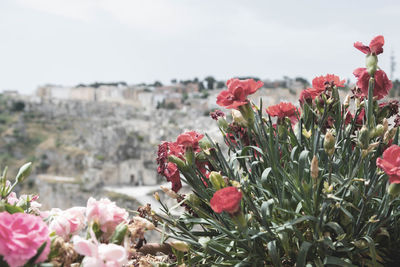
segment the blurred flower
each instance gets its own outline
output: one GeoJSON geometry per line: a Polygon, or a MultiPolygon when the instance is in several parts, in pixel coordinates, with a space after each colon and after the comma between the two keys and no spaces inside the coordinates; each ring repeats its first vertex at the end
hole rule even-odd
{"type": "Polygon", "coordinates": [[[175,249],[179,251],[186,252],[189,250],[189,246],[186,242],[180,241],[176,241],[168,243],[175,249]]]}
{"type": "Polygon", "coordinates": [[[312,87],[315,89],[319,91],[323,91],[327,88],[326,87],[338,86],[336,87],[344,87],[345,81],[346,80],[339,80],[341,79],[337,76],[333,74],[327,74],[327,75],[314,78],[312,82],[312,87]]]}
{"type": "Polygon", "coordinates": [[[11,205],[13,205],[18,204],[16,203],[20,200],[17,197],[17,196],[15,192],[11,192],[7,197],[7,203],[11,205]]]}
{"type": "Polygon", "coordinates": [[[38,258],[34,263],[37,263],[45,261],[50,251],[50,244],[51,242],[49,236],[50,232],[47,226],[40,217],[24,213],[18,213],[10,214],[7,212],[0,212],[0,254],[10,267],[23,266],[30,259],[36,255],[39,248],[46,242],[46,246],[38,258]]]}
{"type": "Polygon", "coordinates": [[[221,110],[215,110],[214,112],[210,112],[210,115],[213,120],[217,120],[221,117],[225,117],[224,111],[223,113],[221,110]]]}
{"type": "Polygon", "coordinates": [[[213,210],[217,213],[221,213],[224,211],[229,212],[227,213],[233,214],[239,211],[241,199],[242,199],[242,193],[238,191],[239,190],[235,187],[231,186],[230,187],[226,187],[216,191],[210,201],[210,205],[213,210]]]}
{"type": "Polygon", "coordinates": [[[79,236],[74,236],[73,240],[74,246],[75,251],[80,254],[85,256],[82,262],[82,267],[121,267],[128,263],[128,254],[124,247],[114,244],[106,244],[98,243],[93,237],[88,240],[84,239],[79,236]]]}
{"type": "Polygon", "coordinates": [[[85,213],[86,207],[74,207],[64,211],[57,208],[53,208],[49,213],[47,217],[50,221],[49,226],[50,232],[54,232],[65,240],[69,240],[70,236],[76,234],[81,230],[82,230],[85,225],[85,213]]]}
{"type": "Polygon", "coordinates": [[[362,42],[355,42],[353,46],[365,54],[373,54],[377,55],[383,53],[384,37],[381,35],[380,35],[373,38],[370,43],[369,46],[364,45],[362,42]]]}
{"type": "Polygon", "coordinates": [[[387,149],[383,152],[383,156],[382,158],[378,158],[376,162],[377,166],[383,170],[389,177],[389,183],[400,183],[400,147],[396,145],[392,145],[387,149]]]}
{"type": "MultiPolygon", "coordinates": [[[[378,100],[384,98],[389,92],[392,87],[392,83],[388,78],[385,72],[381,70],[377,70],[375,74],[375,78],[373,94],[374,97],[377,97],[378,100]]],[[[368,97],[368,89],[370,76],[366,68],[357,68],[353,73],[356,78],[358,79],[357,84],[357,88],[358,86],[361,90],[361,96],[364,97],[368,97]]]]}
{"type": "Polygon", "coordinates": [[[291,103],[287,102],[282,102],[278,104],[271,106],[266,109],[266,111],[269,115],[273,117],[284,118],[286,117],[291,118],[296,118],[296,114],[297,110],[295,106],[291,103]]]}
{"type": "Polygon", "coordinates": [[[193,148],[193,151],[198,152],[199,152],[200,148],[199,145],[199,141],[205,136],[202,134],[200,134],[194,131],[190,131],[181,134],[177,137],[176,144],[183,147],[185,149],[189,147],[193,148]]]}
{"type": "Polygon", "coordinates": [[[217,104],[228,109],[237,108],[248,103],[247,96],[252,94],[256,92],[260,88],[263,86],[263,82],[259,81],[256,81],[252,79],[240,80],[235,78],[227,81],[227,85],[228,89],[221,91],[217,98],[217,104]]]}
{"type": "Polygon", "coordinates": [[[247,127],[248,125],[248,123],[240,111],[234,109],[230,111],[234,122],[238,125],[242,127],[247,127]]]}
{"type": "Polygon", "coordinates": [[[115,203],[106,198],[103,198],[98,201],[92,197],[90,197],[87,202],[86,213],[88,224],[94,223],[98,223],[102,232],[110,235],[114,232],[115,228],[118,224],[122,222],[127,221],[128,216],[128,212],[124,209],[117,207],[115,203]]]}
{"type": "Polygon", "coordinates": [[[308,88],[302,91],[301,91],[299,99],[300,104],[303,105],[305,101],[306,102],[310,102],[314,100],[314,99],[322,93],[323,92],[319,90],[314,88],[308,88]]]}
{"type": "Polygon", "coordinates": [[[172,190],[164,186],[160,186],[160,187],[165,194],[171,198],[176,199],[180,196],[176,193],[178,191],[172,190]]]}

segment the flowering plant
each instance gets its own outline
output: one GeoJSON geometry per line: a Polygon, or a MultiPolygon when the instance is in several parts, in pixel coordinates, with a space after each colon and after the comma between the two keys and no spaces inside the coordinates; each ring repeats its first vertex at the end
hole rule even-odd
{"type": "MultiPolygon", "coordinates": [[[[160,168],[172,167],[174,179],[162,172],[173,185],[170,194],[186,211],[176,218],[162,201],[164,214],[157,214],[157,221],[164,225],[166,238],[174,238],[186,243],[186,249],[178,258],[178,263],[184,262],[189,265],[284,266],[321,266],[325,265],[364,266],[381,266],[399,263],[400,233],[399,163],[400,159],[399,135],[397,126],[389,124],[389,118],[398,114],[398,102],[381,103],[377,102],[387,95],[392,86],[383,70],[379,69],[377,56],[383,52],[384,37],[379,36],[374,38],[368,47],[358,42],[353,45],[367,55],[366,67],[355,70],[357,85],[342,103],[339,99],[339,88],[344,87],[345,81],[332,74],[318,77],[313,80],[312,87],[303,91],[299,97],[300,109],[289,103],[281,103],[264,109],[262,101],[257,105],[246,98],[261,87],[263,83],[250,80],[231,79],[227,83],[228,90],[222,91],[217,98],[217,104],[232,111],[233,121],[227,121],[223,111],[211,113],[212,118],[217,120],[226,148],[206,135],[196,134],[199,147],[176,154],[177,142],[160,144],[158,161],[160,168]],[[192,193],[185,195],[180,193],[182,181],[187,185],[192,193]]],[[[186,139],[181,136],[176,140],[186,139]]]]}

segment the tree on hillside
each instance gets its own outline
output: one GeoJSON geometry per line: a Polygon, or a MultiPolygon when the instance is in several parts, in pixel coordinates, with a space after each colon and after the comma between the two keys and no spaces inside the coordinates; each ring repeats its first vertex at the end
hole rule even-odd
{"type": "Polygon", "coordinates": [[[204,79],[207,83],[207,89],[210,90],[214,89],[214,85],[216,81],[216,79],[212,76],[208,76],[204,79]]]}

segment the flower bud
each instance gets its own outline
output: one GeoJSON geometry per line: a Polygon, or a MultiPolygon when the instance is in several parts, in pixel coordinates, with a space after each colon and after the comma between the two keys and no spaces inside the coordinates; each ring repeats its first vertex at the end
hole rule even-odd
{"type": "Polygon", "coordinates": [[[384,118],[382,124],[383,122],[384,129],[384,131],[383,136],[388,130],[388,122],[387,118],[384,118]]]}
{"type": "Polygon", "coordinates": [[[390,184],[388,188],[388,192],[391,196],[395,197],[399,195],[400,193],[400,184],[398,183],[394,183],[390,184]]]}
{"type": "Polygon", "coordinates": [[[312,131],[311,130],[307,131],[306,129],[302,129],[302,133],[305,138],[309,139],[311,137],[312,133],[312,131]]]}
{"type": "Polygon", "coordinates": [[[312,160],[311,162],[310,173],[311,171],[311,176],[313,179],[317,179],[318,178],[319,170],[318,162],[318,158],[314,155],[312,160]]]}
{"type": "Polygon", "coordinates": [[[155,192],[153,195],[153,196],[156,201],[160,201],[160,198],[158,192],[155,192]]]}
{"type": "Polygon", "coordinates": [[[361,107],[361,103],[359,98],[355,98],[355,105],[357,110],[361,107]]]}
{"type": "Polygon", "coordinates": [[[247,126],[253,125],[254,121],[254,112],[252,108],[250,103],[247,103],[247,104],[240,106],[239,105],[239,109],[243,117],[247,123],[247,126]]]}
{"type": "Polygon", "coordinates": [[[369,131],[368,129],[364,124],[359,133],[359,135],[358,140],[359,144],[362,149],[367,149],[369,145],[369,131]]]}
{"type": "Polygon", "coordinates": [[[331,131],[327,131],[326,135],[325,133],[324,144],[324,149],[326,153],[330,156],[332,156],[334,154],[335,148],[335,138],[332,134],[331,131]]]}
{"type": "Polygon", "coordinates": [[[384,143],[386,144],[390,142],[393,138],[395,135],[397,131],[397,130],[396,126],[395,128],[393,128],[386,132],[384,136],[384,143]]]}
{"type": "Polygon", "coordinates": [[[218,125],[222,130],[227,131],[227,130],[229,126],[228,122],[226,121],[225,117],[219,117],[217,121],[218,125]]]}
{"type": "Polygon", "coordinates": [[[185,199],[190,202],[193,206],[198,206],[202,203],[201,202],[197,195],[193,193],[189,193],[191,194],[186,195],[185,199]]]}
{"type": "Polygon", "coordinates": [[[124,240],[126,234],[128,229],[128,226],[123,222],[116,226],[115,230],[110,240],[110,243],[117,244],[117,245],[121,245],[124,240]]]}
{"type": "Polygon", "coordinates": [[[29,175],[31,171],[31,167],[32,163],[30,162],[29,162],[25,164],[20,168],[16,177],[16,182],[19,183],[23,182],[29,175]]]}
{"type": "Polygon", "coordinates": [[[330,185],[326,180],[323,185],[324,186],[323,191],[324,193],[328,194],[332,192],[333,190],[333,185],[330,185]]]}
{"type": "Polygon", "coordinates": [[[240,182],[233,180],[231,182],[232,186],[237,187],[235,188],[240,188],[241,186],[240,182]]]}
{"type": "Polygon", "coordinates": [[[218,190],[226,186],[225,183],[225,182],[222,176],[219,172],[212,171],[210,174],[209,178],[211,182],[211,183],[216,190],[218,190]]]}
{"type": "Polygon", "coordinates": [[[146,230],[154,230],[156,228],[154,224],[148,220],[139,216],[136,216],[132,218],[135,222],[138,222],[142,224],[146,230]]]}
{"type": "Polygon", "coordinates": [[[171,198],[176,199],[180,196],[172,190],[164,186],[160,186],[160,187],[164,193],[170,197],[171,198]]]}
{"type": "Polygon", "coordinates": [[[378,124],[370,133],[370,139],[372,139],[383,135],[384,133],[384,126],[382,124],[378,124]]]}
{"type": "Polygon", "coordinates": [[[179,170],[180,169],[184,169],[185,167],[185,162],[179,158],[173,155],[169,155],[168,157],[168,161],[176,164],[179,170]]]}
{"type": "Polygon", "coordinates": [[[180,241],[176,241],[172,242],[169,242],[170,246],[179,251],[183,252],[187,252],[189,250],[189,246],[186,242],[180,241]]]}
{"type": "Polygon", "coordinates": [[[234,122],[240,126],[245,127],[247,127],[248,123],[240,111],[233,109],[231,111],[232,117],[234,122]]]}
{"type": "Polygon", "coordinates": [[[211,239],[208,237],[200,237],[198,240],[199,244],[204,248],[206,248],[211,239]]]}
{"type": "Polygon", "coordinates": [[[346,108],[348,108],[350,103],[351,96],[348,94],[345,98],[344,103],[343,101],[343,106],[346,108]]]}
{"type": "Polygon", "coordinates": [[[199,145],[200,147],[203,151],[206,150],[210,149],[212,146],[212,145],[208,138],[204,137],[199,141],[199,145]]]}
{"type": "Polygon", "coordinates": [[[377,70],[377,65],[378,59],[376,55],[372,54],[368,54],[366,57],[366,63],[367,71],[372,78],[377,70]]]}

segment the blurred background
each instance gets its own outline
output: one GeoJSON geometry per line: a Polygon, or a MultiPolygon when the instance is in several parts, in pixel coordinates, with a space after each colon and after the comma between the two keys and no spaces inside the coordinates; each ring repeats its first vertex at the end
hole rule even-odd
{"type": "Polygon", "coordinates": [[[379,56],[379,65],[395,83],[390,96],[397,98],[400,92],[399,72],[395,68],[400,52],[400,36],[398,32],[400,12],[400,1],[280,1],[128,0],[1,0],[0,5],[0,167],[9,166],[12,177],[20,166],[27,161],[34,162],[34,172],[21,192],[38,192],[44,208],[54,207],[67,208],[76,205],[85,205],[88,196],[106,196],[131,209],[148,202],[155,204],[151,195],[165,180],[157,176],[155,159],[158,145],[162,140],[174,140],[183,130],[195,130],[218,137],[218,128],[209,117],[209,112],[216,108],[215,100],[219,92],[224,89],[226,80],[233,77],[261,79],[265,84],[252,98],[257,102],[261,96],[265,106],[284,101],[297,102],[300,91],[308,87],[315,76],[333,73],[348,81],[343,93],[354,85],[353,69],[364,66],[365,55],[352,46],[355,41],[369,42],[376,35],[385,35],[384,53],[379,56]]]}

